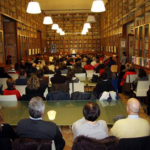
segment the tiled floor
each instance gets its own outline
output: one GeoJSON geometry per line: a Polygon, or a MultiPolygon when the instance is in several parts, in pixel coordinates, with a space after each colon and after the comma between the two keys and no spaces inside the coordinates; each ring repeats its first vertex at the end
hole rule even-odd
{"type": "MultiPolygon", "coordinates": [[[[66,142],[66,146],[65,146],[64,150],[71,150],[72,145],[73,141],[73,136],[71,130],[71,128],[67,126],[63,126],[65,127],[62,127],[62,133],[64,138],[66,142]]],[[[150,117],[145,114],[147,113],[144,113],[143,109],[145,106],[146,105],[142,105],[142,107],[140,111],[140,115],[139,113],[140,117],[144,118],[149,121],[150,124],[150,117]]],[[[120,96],[123,102],[126,104],[126,103],[128,99],[128,97],[121,94],[120,96]]]]}

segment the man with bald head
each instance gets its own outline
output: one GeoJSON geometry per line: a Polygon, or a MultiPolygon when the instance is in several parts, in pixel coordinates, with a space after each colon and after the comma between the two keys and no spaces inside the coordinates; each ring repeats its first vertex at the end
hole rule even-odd
{"type": "Polygon", "coordinates": [[[121,119],[116,122],[115,123],[111,129],[110,131],[110,135],[113,135],[119,138],[119,139],[124,138],[131,138],[138,137],[149,136],[150,134],[150,126],[147,120],[140,118],[139,115],[138,116],[141,107],[140,103],[137,99],[133,98],[130,98],[127,103],[127,109],[128,117],[125,119],[121,119]]]}

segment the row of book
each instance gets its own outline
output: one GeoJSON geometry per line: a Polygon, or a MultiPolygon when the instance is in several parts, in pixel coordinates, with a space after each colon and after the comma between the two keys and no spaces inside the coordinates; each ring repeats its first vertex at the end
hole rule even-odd
{"type": "Polygon", "coordinates": [[[150,58],[146,58],[140,57],[132,56],[132,63],[134,64],[148,68],[150,68],[150,58]]]}

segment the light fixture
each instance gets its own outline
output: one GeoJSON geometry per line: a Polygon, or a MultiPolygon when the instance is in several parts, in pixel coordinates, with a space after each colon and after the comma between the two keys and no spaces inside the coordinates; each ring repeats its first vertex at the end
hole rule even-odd
{"type": "Polygon", "coordinates": [[[82,35],[86,35],[86,32],[84,31],[81,32],[82,35]]]}
{"type": "Polygon", "coordinates": [[[65,35],[65,32],[63,31],[59,34],[61,35],[65,35]]]}
{"type": "Polygon", "coordinates": [[[49,16],[45,16],[44,19],[43,24],[44,24],[48,25],[53,23],[52,18],[49,16]]]}
{"type": "Polygon", "coordinates": [[[88,28],[87,29],[91,28],[91,27],[90,23],[84,23],[84,28],[88,28]]]}
{"type": "Polygon", "coordinates": [[[59,28],[58,24],[55,24],[55,22],[52,26],[52,30],[57,30],[59,28]]]}
{"type": "Polygon", "coordinates": [[[86,22],[91,23],[97,22],[96,21],[95,16],[91,15],[89,15],[86,22]]]}
{"type": "Polygon", "coordinates": [[[94,12],[102,12],[106,10],[105,7],[103,0],[94,0],[92,6],[91,11],[94,12]]]}
{"type": "Polygon", "coordinates": [[[88,29],[84,27],[82,31],[87,32],[88,32],[88,29]]]}
{"type": "Polygon", "coordinates": [[[40,6],[38,2],[34,2],[32,1],[28,3],[28,6],[26,12],[32,14],[37,14],[41,13],[41,11],[40,6]]]}
{"type": "Polygon", "coordinates": [[[56,32],[59,33],[61,33],[62,29],[60,28],[58,28],[56,32]]]}
{"type": "Polygon", "coordinates": [[[47,113],[49,120],[54,120],[56,116],[56,111],[54,110],[50,110],[52,111],[48,111],[47,113]]]}

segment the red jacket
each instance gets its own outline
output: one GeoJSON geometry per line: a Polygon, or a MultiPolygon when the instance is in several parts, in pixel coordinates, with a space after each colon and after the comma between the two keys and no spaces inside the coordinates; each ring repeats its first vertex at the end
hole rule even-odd
{"type": "Polygon", "coordinates": [[[86,65],[84,67],[85,70],[94,70],[94,67],[90,64],[86,65]]]}
{"type": "Polygon", "coordinates": [[[127,75],[133,75],[137,73],[134,71],[127,71],[124,75],[120,84],[120,86],[124,86],[123,85],[126,80],[127,75]]]}
{"type": "Polygon", "coordinates": [[[20,101],[21,96],[19,91],[15,89],[5,89],[3,93],[3,95],[16,95],[18,101],[19,99],[20,101]]]}

